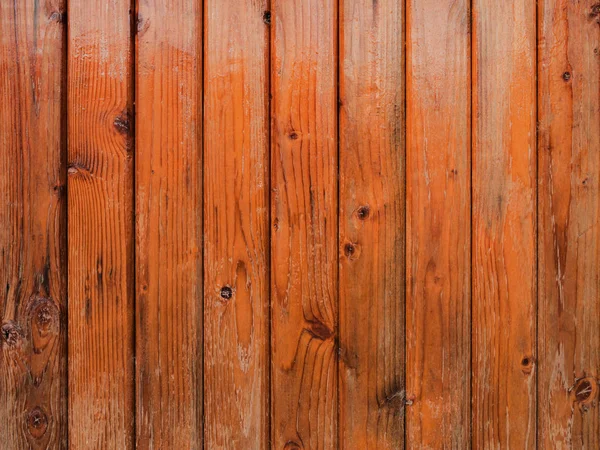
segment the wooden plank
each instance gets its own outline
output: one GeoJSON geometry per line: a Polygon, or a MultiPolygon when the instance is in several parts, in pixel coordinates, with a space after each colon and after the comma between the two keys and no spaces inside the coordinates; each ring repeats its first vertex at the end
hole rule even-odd
{"type": "Polygon", "coordinates": [[[538,420],[540,448],[575,449],[600,448],[600,415],[598,411],[598,379],[600,372],[600,233],[599,225],[600,215],[600,77],[600,6],[591,2],[575,2],[564,0],[544,0],[539,3],[539,89],[538,93],[540,130],[539,145],[539,331],[538,420]]]}
{"type": "Polygon", "coordinates": [[[333,0],[308,0],[303,2],[273,1],[272,84],[272,210],[271,214],[272,240],[271,266],[272,292],[272,441],[275,448],[337,449],[337,284],[338,280],[337,207],[337,2],[333,0]]]}
{"type": "Polygon", "coordinates": [[[473,7],[473,141],[472,164],[473,201],[472,312],[473,353],[472,362],[473,448],[534,448],[536,444],[536,365],[535,361],[536,323],[536,212],[536,17],[535,2],[528,0],[509,0],[501,3],[491,0],[475,0],[473,7]]]}
{"type": "Polygon", "coordinates": [[[204,67],[204,181],[204,255],[204,355],[204,440],[206,448],[235,449],[240,448],[255,449],[267,447],[269,438],[269,328],[269,138],[268,105],[269,29],[263,17],[267,7],[267,0],[207,0],[205,4],[204,67]]]}
{"type": "Polygon", "coordinates": [[[407,135],[407,236],[406,379],[407,391],[414,399],[412,406],[408,407],[406,421],[406,440],[414,448],[468,448],[470,440],[470,221],[471,214],[470,193],[470,136],[470,88],[470,2],[466,0],[411,0],[407,6],[407,92],[407,135]]]}
{"type": "Polygon", "coordinates": [[[0,424],[2,448],[29,448],[34,449],[67,448],[66,308],[67,304],[66,259],[66,136],[64,132],[66,124],[63,98],[66,76],[65,5],[64,1],[26,1],[0,3],[0,84],[3,97],[0,106],[0,296],[0,424]]]}
{"type": "Polygon", "coordinates": [[[72,448],[128,449],[134,447],[134,350],[133,177],[131,48],[129,2],[107,2],[103,0],[71,0],[69,4],[68,85],[69,143],[68,147],[69,295],[69,441],[72,448]]]}
{"type": "Polygon", "coordinates": [[[339,414],[340,448],[383,449],[404,448],[404,370],[405,208],[404,171],[404,19],[403,2],[392,0],[345,0],[340,3],[340,146],[339,150],[340,170],[340,375],[340,409],[339,414]]]}
{"type": "Polygon", "coordinates": [[[202,212],[201,143],[201,88],[202,30],[201,3],[181,0],[140,0],[138,6],[136,46],[136,272],[137,298],[136,356],[137,446],[143,448],[200,449],[202,430],[202,264],[201,241],[202,212]]]}

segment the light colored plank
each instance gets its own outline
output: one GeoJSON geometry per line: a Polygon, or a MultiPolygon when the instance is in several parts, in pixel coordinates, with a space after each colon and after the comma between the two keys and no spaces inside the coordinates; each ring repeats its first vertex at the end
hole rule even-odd
{"type": "Polygon", "coordinates": [[[69,445],[73,448],[129,449],[134,447],[134,344],[133,177],[131,48],[129,2],[107,2],[103,0],[71,0],[69,4],[68,83],[68,144],[69,308],[69,445]]]}
{"type": "Polygon", "coordinates": [[[600,6],[590,1],[544,0],[539,2],[539,88],[538,92],[540,132],[538,149],[539,153],[539,361],[538,389],[539,401],[538,423],[540,448],[573,449],[600,448],[600,416],[598,405],[600,366],[600,230],[600,179],[600,6]]]}
{"type": "Polygon", "coordinates": [[[184,449],[202,448],[202,261],[201,238],[202,216],[201,136],[202,18],[201,3],[184,0],[140,0],[137,13],[136,58],[136,274],[137,296],[136,358],[137,448],[184,449]]]}
{"type": "Polygon", "coordinates": [[[411,0],[407,6],[407,218],[407,291],[406,334],[407,393],[414,398],[412,406],[407,407],[406,438],[411,448],[468,448],[470,440],[470,222],[471,215],[470,192],[471,115],[470,12],[470,3],[466,0],[411,0]]]}
{"type": "Polygon", "coordinates": [[[58,0],[0,2],[0,89],[2,96],[0,107],[0,391],[0,447],[38,449],[67,448],[66,311],[67,302],[66,261],[66,143],[64,129],[66,123],[63,99],[66,76],[65,3],[58,0]]]}
{"type": "Polygon", "coordinates": [[[393,449],[404,448],[404,321],[405,257],[404,126],[404,55],[403,2],[392,0],[342,0],[340,4],[340,98],[340,238],[340,382],[340,449],[393,449]]]}
{"type": "Polygon", "coordinates": [[[204,442],[206,448],[233,449],[266,449],[269,438],[269,332],[269,116],[268,105],[269,29],[263,17],[267,7],[267,0],[207,0],[205,4],[204,65],[204,181],[204,249],[205,253],[204,326],[205,371],[204,376],[204,442]]]}
{"type": "Polygon", "coordinates": [[[536,3],[529,0],[510,0],[503,2],[488,0],[475,0],[473,4],[473,149],[472,153],[473,179],[472,334],[473,418],[472,427],[474,448],[536,448],[536,365],[535,361],[536,325],[536,34],[536,3]]]}
{"type": "Polygon", "coordinates": [[[330,449],[337,448],[337,285],[338,281],[337,208],[337,2],[333,0],[309,0],[301,2],[281,0],[272,2],[273,12],[272,73],[272,257],[271,262],[272,290],[272,441],[275,448],[299,448],[330,449]]]}

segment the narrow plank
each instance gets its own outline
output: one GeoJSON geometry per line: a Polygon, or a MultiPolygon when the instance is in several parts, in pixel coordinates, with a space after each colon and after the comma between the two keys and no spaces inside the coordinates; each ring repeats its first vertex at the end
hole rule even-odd
{"type": "Polygon", "coordinates": [[[67,304],[66,203],[66,148],[64,95],[66,75],[65,2],[58,0],[0,2],[0,90],[3,94],[0,109],[0,284],[0,424],[3,448],[57,449],[67,447],[66,308],[67,304]]]}
{"type": "Polygon", "coordinates": [[[181,0],[139,0],[137,12],[136,59],[136,278],[137,291],[136,360],[137,448],[189,449],[202,447],[202,275],[201,230],[202,223],[201,130],[202,25],[201,3],[181,0]]]}
{"type": "Polygon", "coordinates": [[[598,411],[598,378],[600,374],[600,236],[600,190],[599,186],[600,160],[600,6],[590,1],[544,0],[539,3],[539,32],[540,42],[539,65],[539,193],[539,360],[538,390],[539,402],[538,423],[540,448],[573,449],[600,448],[600,415],[598,411]]]}
{"type": "Polygon", "coordinates": [[[407,234],[406,379],[407,391],[414,399],[413,405],[407,408],[406,439],[413,448],[468,448],[470,441],[470,218],[471,214],[470,117],[471,62],[470,57],[470,2],[466,0],[411,0],[407,6],[406,24],[407,30],[407,106],[406,117],[407,161],[407,234]]]}
{"type": "Polygon", "coordinates": [[[473,190],[472,304],[473,448],[534,448],[536,444],[536,326],[536,88],[536,3],[529,0],[510,0],[503,2],[488,0],[475,0],[473,4],[473,129],[472,176],[473,190]]]}
{"type": "Polygon", "coordinates": [[[267,447],[269,438],[269,186],[269,123],[268,118],[269,72],[269,27],[265,22],[266,0],[205,0],[204,65],[204,238],[204,356],[204,441],[206,448],[235,449],[262,449],[267,447]]]}
{"type": "Polygon", "coordinates": [[[272,214],[271,300],[272,304],[272,441],[275,448],[290,448],[337,449],[337,284],[338,280],[337,211],[337,0],[277,1],[273,0],[272,81],[272,214]]]}
{"type": "Polygon", "coordinates": [[[339,414],[340,448],[383,449],[403,449],[405,388],[404,373],[405,252],[404,109],[404,19],[403,2],[392,0],[342,0],[340,4],[340,123],[339,127],[340,193],[340,366],[339,370],[340,408],[339,414]]]}
{"type": "Polygon", "coordinates": [[[68,209],[69,243],[68,259],[69,291],[69,440],[71,448],[129,449],[134,447],[134,349],[133,178],[131,50],[129,2],[107,2],[103,0],[70,0],[69,5],[68,82],[68,186],[69,192],[68,209]]]}

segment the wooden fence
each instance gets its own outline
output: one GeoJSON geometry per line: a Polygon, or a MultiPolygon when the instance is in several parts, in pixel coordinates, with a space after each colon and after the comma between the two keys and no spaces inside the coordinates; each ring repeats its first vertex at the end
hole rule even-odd
{"type": "Polygon", "coordinates": [[[392,449],[503,449],[600,448],[600,63],[600,3],[590,0],[228,0],[0,0],[0,448],[5,449],[392,449]]]}

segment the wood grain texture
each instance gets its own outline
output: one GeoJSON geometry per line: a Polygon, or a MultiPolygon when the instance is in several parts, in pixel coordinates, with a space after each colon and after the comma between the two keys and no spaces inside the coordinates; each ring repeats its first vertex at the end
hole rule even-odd
{"type": "Polygon", "coordinates": [[[276,449],[337,449],[337,284],[338,280],[337,211],[337,2],[333,0],[309,0],[301,2],[275,0],[272,5],[272,190],[272,256],[271,261],[272,299],[272,443],[276,449]]]}
{"type": "Polygon", "coordinates": [[[473,4],[473,168],[473,235],[472,362],[473,448],[534,448],[536,444],[536,365],[535,361],[536,329],[536,140],[536,16],[535,3],[528,0],[511,0],[501,3],[490,0],[475,0],[473,4]]]}
{"type": "Polygon", "coordinates": [[[64,84],[66,79],[65,6],[64,1],[0,1],[0,89],[2,96],[0,107],[0,415],[1,448],[59,449],[67,447],[66,358],[67,255],[66,250],[66,160],[64,84]]]}
{"type": "Polygon", "coordinates": [[[406,24],[407,30],[407,112],[407,162],[407,235],[406,378],[407,392],[415,398],[413,404],[407,408],[406,427],[407,446],[411,448],[468,448],[470,440],[470,223],[471,216],[470,189],[470,140],[471,136],[470,81],[470,5],[468,1],[411,0],[407,6],[406,24]]]}
{"type": "Polygon", "coordinates": [[[340,449],[403,449],[404,439],[404,289],[405,267],[404,263],[405,223],[404,160],[404,19],[403,2],[392,0],[345,0],[340,2],[340,123],[339,128],[340,194],[340,382],[340,449]]]}
{"type": "Polygon", "coordinates": [[[539,301],[538,322],[539,326],[538,429],[540,448],[573,449],[600,448],[600,415],[598,407],[600,364],[600,236],[599,224],[600,216],[600,6],[592,1],[543,0],[539,4],[539,121],[539,301]]]}
{"type": "Polygon", "coordinates": [[[202,271],[201,230],[202,225],[201,128],[202,24],[201,3],[184,0],[138,0],[136,51],[136,272],[137,297],[136,358],[137,448],[184,449],[201,448],[202,424],[202,271]]]}
{"type": "Polygon", "coordinates": [[[269,93],[269,29],[263,17],[267,7],[267,0],[207,0],[205,4],[204,65],[204,190],[204,225],[205,229],[204,342],[204,436],[205,448],[234,449],[262,449],[267,447],[269,438],[269,123],[268,99],[269,93]]]}
{"type": "Polygon", "coordinates": [[[134,447],[134,314],[133,204],[132,75],[129,1],[107,2],[103,0],[70,0],[69,6],[68,79],[68,144],[69,308],[69,443],[72,448],[130,449],[134,447]]]}

